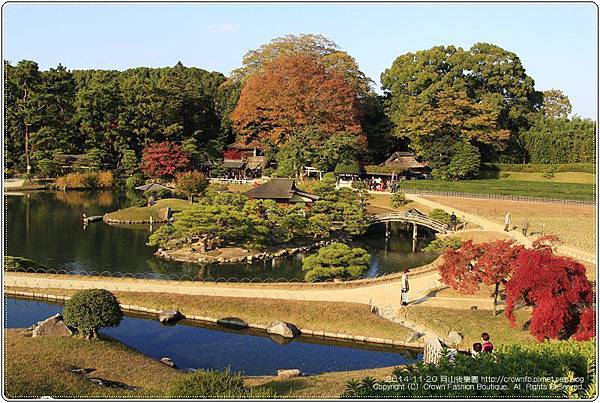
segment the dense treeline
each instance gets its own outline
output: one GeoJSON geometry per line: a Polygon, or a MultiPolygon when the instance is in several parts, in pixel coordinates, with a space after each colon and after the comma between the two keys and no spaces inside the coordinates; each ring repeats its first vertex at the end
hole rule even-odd
{"type": "Polygon", "coordinates": [[[35,169],[58,154],[73,154],[90,153],[99,156],[101,164],[116,168],[128,150],[133,150],[138,158],[146,143],[167,140],[181,143],[191,155],[202,154],[219,154],[227,141],[228,132],[221,129],[221,119],[217,102],[220,96],[219,87],[227,79],[220,73],[185,67],[180,64],[170,68],[137,68],[124,71],[90,70],[68,71],[62,66],[42,72],[33,61],[21,61],[14,66],[6,62],[6,90],[7,120],[5,142],[7,166],[22,170],[29,164],[35,169]]]}
{"type": "Polygon", "coordinates": [[[226,145],[235,141],[257,143],[281,168],[281,175],[294,175],[307,164],[331,172],[338,164],[379,163],[393,150],[410,149],[430,164],[437,178],[457,178],[474,176],[482,162],[549,163],[594,162],[595,123],[585,119],[567,117],[572,110],[568,99],[559,89],[542,92],[535,89],[533,78],[527,75],[517,55],[492,44],[478,43],[468,49],[441,46],[400,56],[382,73],[383,95],[375,94],[371,80],[362,72],[354,59],[330,40],[318,35],[287,35],[246,53],[241,66],[229,76],[180,64],[164,68],[134,68],[123,71],[103,70],[68,70],[62,65],[42,72],[35,62],[24,60],[15,64],[5,61],[6,126],[5,133],[6,168],[23,172],[31,165],[33,172],[49,173],[60,154],[87,154],[87,165],[97,170],[118,168],[131,175],[147,144],[169,141],[179,144],[196,167],[206,160],[220,158],[226,145]]]}

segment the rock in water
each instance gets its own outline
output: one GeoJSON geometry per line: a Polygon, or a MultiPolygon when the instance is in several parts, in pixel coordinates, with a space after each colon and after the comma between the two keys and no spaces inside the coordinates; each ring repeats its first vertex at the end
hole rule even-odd
{"type": "Polygon", "coordinates": [[[164,310],[159,313],[159,321],[164,324],[170,323],[174,323],[184,318],[184,317],[179,311],[175,310],[164,310]]]}
{"type": "Polygon", "coordinates": [[[177,367],[173,361],[173,360],[167,357],[164,357],[160,359],[160,363],[161,362],[166,365],[175,369],[177,369],[177,367]]]}
{"type": "Polygon", "coordinates": [[[283,337],[292,338],[296,337],[300,334],[300,330],[293,324],[281,321],[274,321],[267,329],[268,334],[275,334],[283,337]]]}
{"type": "Polygon", "coordinates": [[[38,323],[33,329],[32,337],[49,336],[70,336],[74,333],[64,324],[63,319],[61,314],[57,314],[45,320],[38,323]]]}
{"type": "Polygon", "coordinates": [[[278,378],[288,379],[289,378],[298,377],[302,375],[300,370],[298,369],[279,369],[278,368],[277,373],[278,378]]]}
{"type": "Polygon", "coordinates": [[[455,331],[450,331],[444,341],[446,345],[453,346],[457,346],[461,344],[463,340],[463,339],[462,335],[455,331]]]}

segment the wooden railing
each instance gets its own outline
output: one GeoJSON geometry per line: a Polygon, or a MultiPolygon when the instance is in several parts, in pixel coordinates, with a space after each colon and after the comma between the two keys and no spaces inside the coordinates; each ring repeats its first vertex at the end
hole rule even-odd
{"type": "Polygon", "coordinates": [[[439,232],[444,233],[448,230],[447,225],[441,222],[422,215],[406,212],[390,212],[372,216],[372,222],[376,223],[380,222],[397,221],[414,223],[420,225],[427,227],[439,232]]]}

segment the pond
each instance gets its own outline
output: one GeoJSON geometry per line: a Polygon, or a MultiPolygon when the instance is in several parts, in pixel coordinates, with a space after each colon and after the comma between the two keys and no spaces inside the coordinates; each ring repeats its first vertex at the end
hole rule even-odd
{"type": "MultiPolygon", "coordinates": [[[[227,278],[246,279],[303,279],[301,256],[283,258],[274,265],[269,260],[250,264],[202,265],[191,263],[167,261],[153,256],[156,248],[145,245],[149,236],[158,226],[142,225],[109,225],[100,221],[83,227],[81,214],[98,215],[130,206],[133,199],[131,193],[119,192],[70,192],[34,192],[21,195],[7,195],[5,200],[6,214],[6,255],[26,257],[53,269],[63,269],[73,273],[95,272],[153,273],[195,276],[207,279],[227,278]]],[[[359,241],[372,255],[371,267],[365,276],[371,277],[424,265],[434,260],[437,255],[423,252],[411,253],[412,244],[410,231],[403,231],[400,224],[394,223],[392,237],[386,240],[382,223],[374,226],[359,241]]],[[[420,229],[420,246],[433,238],[430,232],[420,229]]]]}
{"type": "MultiPolygon", "coordinates": [[[[266,333],[247,329],[236,330],[214,325],[206,325],[196,322],[184,321],[174,326],[163,326],[157,320],[146,317],[126,316],[117,328],[102,329],[101,333],[112,337],[148,356],[157,359],[169,356],[179,368],[213,369],[222,370],[228,368],[236,372],[241,371],[247,375],[274,375],[278,369],[287,369],[296,368],[307,374],[314,374],[332,371],[344,371],[410,364],[423,357],[421,353],[414,350],[401,349],[388,346],[377,346],[358,343],[340,342],[319,338],[301,336],[286,344],[280,344],[269,337],[266,333]]],[[[63,310],[62,306],[58,304],[26,299],[5,298],[5,328],[26,328],[63,310]]]]}

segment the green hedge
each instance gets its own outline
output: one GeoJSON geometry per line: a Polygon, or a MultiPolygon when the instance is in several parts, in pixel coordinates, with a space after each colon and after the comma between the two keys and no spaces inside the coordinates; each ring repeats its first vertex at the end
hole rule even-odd
{"type": "Polygon", "coordinates": [[[492,163],[487,163],[482,165],[482,171],[495,171],[516,172],[535,173],[558,172],[574,172],[595,173],[596,165],[592,163],[580,163],[558,164],[514,164],[492,163]]]}

